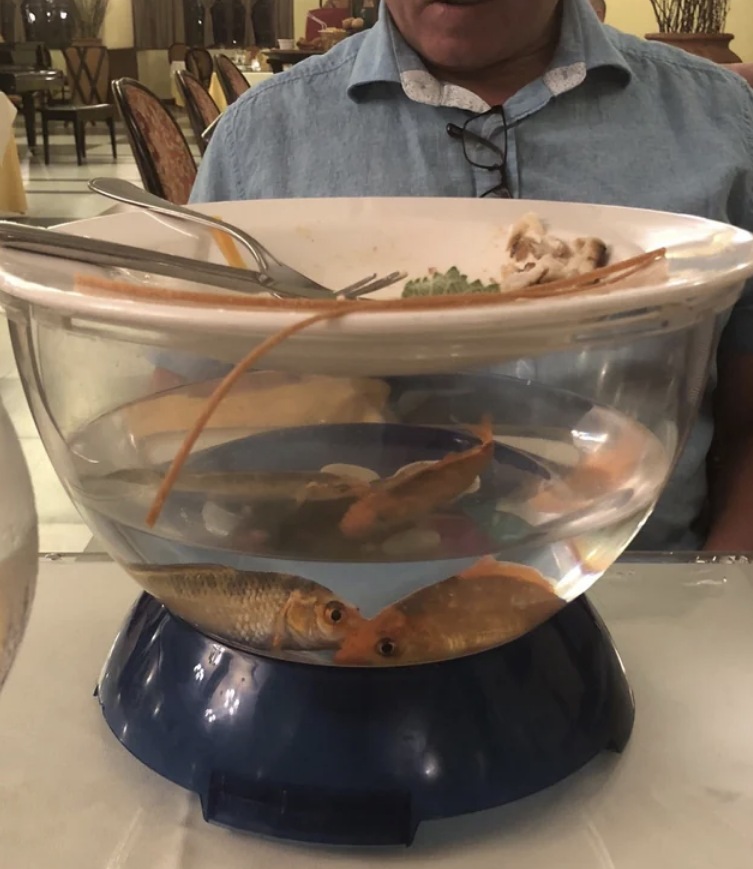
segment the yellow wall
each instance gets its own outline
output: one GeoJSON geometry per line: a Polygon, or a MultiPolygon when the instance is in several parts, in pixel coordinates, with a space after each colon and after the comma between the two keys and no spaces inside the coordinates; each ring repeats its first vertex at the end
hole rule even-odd
{"type": "Polygon", "coordinates": [[[306,23],[308,12],[317,8],[318,4],[315,0],[294,0],[294,36],[296,40],[305,37],[306,23]]]}
{"type": "MultiPolygon", "coordinates": [[[[658,29],[649,0],[607,0],[608,6],[607,22],[613,26],[626,32],[642,36],[649,32],[654,32],[658,29]]],[[[736,37],[731,46],[734,51],[745,61],[753,61],[753,10],[750,6],[750,0],[732,0],[731,9],[727,30],[736,37]]]]}

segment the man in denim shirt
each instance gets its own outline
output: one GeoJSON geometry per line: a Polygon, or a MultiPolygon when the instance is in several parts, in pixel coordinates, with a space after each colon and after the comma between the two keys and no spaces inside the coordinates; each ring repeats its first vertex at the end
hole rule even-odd
{"type": "MultiPolygon", "coordinates": [[[[658,209],[699,215],[753,229],[753,93],[741,77],[683,52],[628,36],[601,25],[588,0],[385,0],[378,24],[367,33],[349,39],[330,52],[252,90],[227,111],[201,167],[193,202],[267,198],[338,196],[483,196],[491,191],[523,198],[591,202],[658,209]],[[461,126],[470,118],[473,132],[502,148],[506,122],[509,142],[503,172],[474,167],[464,158],[462,143],[447,134],[448,123],[461,126]]],[[[753,301],[747,295],[732,314],[722,337],[718,361],[697,422],[667,490],[637,544],[645,548],[753,549],[753,301]],[[719,458],[707,485],[707,460],[715,438],[719,458]],[[699,520],[709,504],[712,513],[705,527],[699,520]]]]}

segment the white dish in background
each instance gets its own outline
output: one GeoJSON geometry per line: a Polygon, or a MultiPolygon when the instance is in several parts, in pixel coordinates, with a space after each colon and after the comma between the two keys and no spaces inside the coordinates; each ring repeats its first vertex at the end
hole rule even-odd
{"type": "MultiPolygon", "coordinates": [[[[430,268],[445,270],[455,265],[472,279],[498,279],[511,224],[534,211],[552,233],[567,240],[584,235],[598,236],[610,246],[613,262],[664,246],[672,248],[665,275],[629,289],[491,306],[370,313],[354,314],[332,323],[321,323],[299,334],[274,351],[275,366],[295,370],[317,370],[321,373],[385,374],[436,371],[441,359],[443,370],[500,361],[501,351],[509,360],[529,355],[533,346],[544,353],[581,344],[606,343],[634,329],[640,333],[686,327],[705,311],[730,308],[753,270],[753,236],[742,230],[699,218],[635,209],[566,203],[457,199],[391,199],[383,198],[233,202],[201,206],[204,212],[222,217],[258,236],[280,259],[327,285],[340,288],[370,273],[404,270],[413,278],[425,276],[430,268]]],[[[239,345],[250,346],[311,314],[289,308],[265,309],[210,308],[178,303],[146,303],[119,296],[70,293],[73,276],[89,267],[4,251],[0,287],[5,294],[66,315],[170,332],[171,347],[191,347],[217,359],[237,359],[239,345]]],[[[219,262],[223,261],[205,229],[141,212],[129,212],[69,224],[63,231],[219,262]]],[[[398,298],[403,287],[396,286],[376,295],[381,298],[398,298]]]]}

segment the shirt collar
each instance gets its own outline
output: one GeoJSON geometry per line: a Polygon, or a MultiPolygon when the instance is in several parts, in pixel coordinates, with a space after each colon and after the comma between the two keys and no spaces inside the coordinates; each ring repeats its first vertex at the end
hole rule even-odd
{"type": "MultiPolygon", "coordinates": [[[[385,3],[381,3],[378,21],[361,41],[348,84],[347,95],[356,100],[363,97],[369,85],[383,83],[399,84],[409,97],[417,101],[435,105],[457,104],[458,95],[463,89],[441,83],[428,73],[418,55],[407,45],[394,24],[385,3]]],[[[588,0],[563,0],[564,6],[560,41],[551,65],[544,77],[544,82],[555,96],[582,84],[589,72],[601,69],[615,69],[627,83],[632,76],[631,69],[624,57],[610,39],[609,29],[598,20],[588,0]]],[[[481,106],[469,105],[460,107],[483,111],[481,106]]]]}

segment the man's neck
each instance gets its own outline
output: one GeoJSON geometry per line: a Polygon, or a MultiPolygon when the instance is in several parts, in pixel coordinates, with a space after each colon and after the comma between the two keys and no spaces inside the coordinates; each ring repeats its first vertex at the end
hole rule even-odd
{"type": "Polygon", "coordinates": [[[441,81],[465,88],[478,96],[491,106],[502,105],[524,87],[542,76],[550,66],[558,44],[561,27],[561,15],[557,14],[554,18],[546,32],[533,44],[523,50],[516,56],[489,67],[480,70],[464,71],[441,69],[427,65],[428,70],[441,81]]]}

